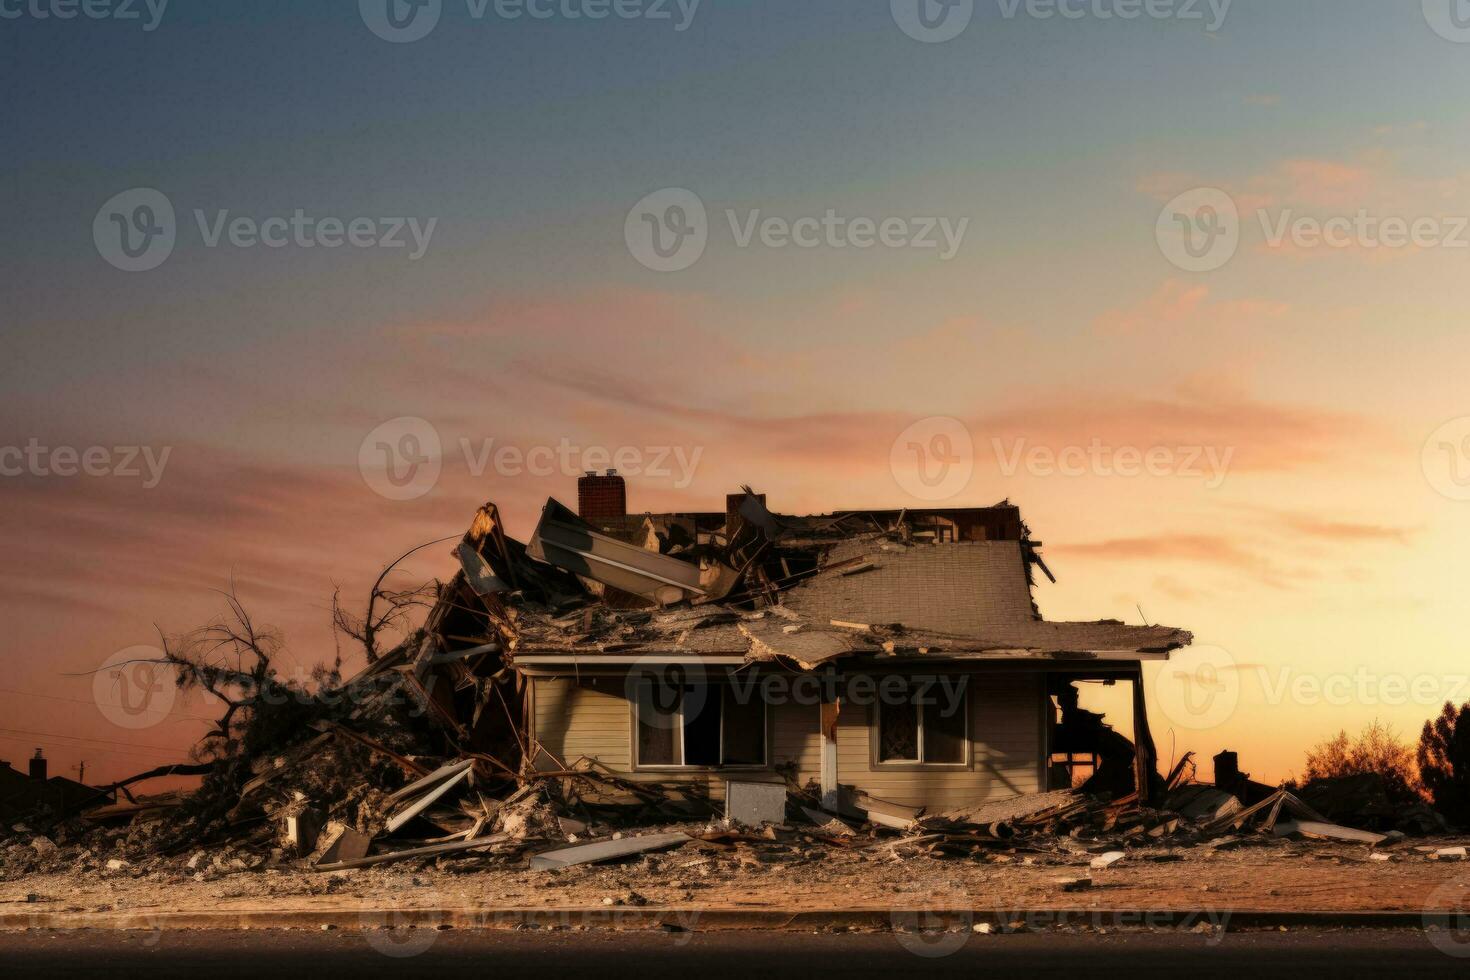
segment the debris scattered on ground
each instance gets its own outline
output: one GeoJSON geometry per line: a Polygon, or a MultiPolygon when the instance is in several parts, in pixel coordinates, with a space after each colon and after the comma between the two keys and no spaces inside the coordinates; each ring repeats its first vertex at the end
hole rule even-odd
{"type": "MultiPolygon", "coordinates": [[[[281,681],[272,667],[280,643],[258,630],[232,595],[228,620],[166,643],[165,664],[228,706],[193,763],[158,768],[104,788],[75,807],[62,802],[0,828],[0,880],[71,866],[132,875],[175,864],[201,882],[250,871],[342,871],[402,862],[563,870],[597,862],[690,859],[680,867],[767,869],[831,859],[896,863],[920,857],[1002,865],[1067,862],[1118,875],[1135,866],[1134,854],[1165,862],[1189,847],[1206,854],[1291,840],[1391,848],[1405,832],[1444,833],[1444,823],[1422,804],[1393,802],[1369,780],[1320,782],[1294,792],[1250,781],[1231,752],[1216,758],[1216,784],[1191,783],[1189,755],[1147,794],[1097,791],[1098,782],[941,813],[870,797],[844,785],[836,796],[797,782],[729,782],[721,802],[701,784],[621,775],[591,757],[559,759],[527,734],[521,676],[507,664],[507,653],[557,652],[593,643],[606,652],[659,642],[672,648],[717,634],[739,637],[756,659],[784,658],[805,667],[844,652],[944,651],[951,638],[890,625],[814,619],[778,602],[743,610],[727,603],[776,596],[792,582],[829,570],[869,582],[876,566],[864,556],[902,548],[917,532],[900,516],[888,527],[869,516],[837,515],[774,548],[778,521],[748,492],[725,539],[649,525],[656,550],[593,534],[579,517],[552,501],[528,545],[507,538],[495,506],[485,505],[453,552],[461,568],[449,582],[404,594],[374,589],[365,618],[336,613],[344,632],[363,642],[369,665],[353,678],[328,669],[307,686],[281,681]],[[415,605],[431,608],[423,624],[390,650],[377,649],[384,630],[415,605]],[[145,796],[132,791],[152,778],[202,775],[198,790],[145,796]]],[[[1465,847],[1437,847],[1418,859],[1465,860],[1465,847]]],[[[1091,878],[1075,878],[1064,889],[1090,888],[1091,878]]],[[[1185,641],[1165,629],[1162,647],[1185,641]]]]}

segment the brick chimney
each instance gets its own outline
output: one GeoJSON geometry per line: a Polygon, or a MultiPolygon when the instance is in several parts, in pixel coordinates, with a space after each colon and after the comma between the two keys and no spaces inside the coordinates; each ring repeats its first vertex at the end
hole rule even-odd
{"type": "Polygon", "coordinates": [[[605,476],[591,470],[578,480],[578,512],[583,519],[593,523],[604,520],[622,519],[626,514],[626,488],[624,479],[610,468],[605,476]]]}
{"type": "Polygon", "coordinates": [[[42,749],[37,748],[35,756],[29,761],[29,775],[32,780],[44,782],[48,779],[48,762],[44,757],[42,749]]]}
{"type": "Polygon", "coordinates": [[[766,505],[767,495],[763,493],[757,494],[749,494],[741,493],[726,495],[726,522],[725,526],[727,530],[733,528],[736,522],[736,518],[744,501],[747,496],[754,496],[762,506],[766,505]]]}

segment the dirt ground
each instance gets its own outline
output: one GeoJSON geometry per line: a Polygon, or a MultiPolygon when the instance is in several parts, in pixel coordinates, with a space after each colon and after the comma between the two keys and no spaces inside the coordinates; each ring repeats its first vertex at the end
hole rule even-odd
{"type": "Polygon", "coordinates": [[[1278,841],[1247,842],[1228,850],[1191,847],[1138,848],[1108,870],[1089,870],[1092,854],[998,854],[984,859],[896,855],[882,848],[796,847],[781,851],[719,848],[700,842],[615,864],[545,872],[527,870],[525,855],[392,865],[331,874],[278,868],[244,868],[250,859],[200,855],[191,870],[182,859],[109,869],[105,862],[0,875],[0,913],[403,908],[545,908],[648,907],[833,910],[838,909],[972,908],[998,911],[1060,908],[1153,910],[1240,909],[1267,911],[1420,911],[1470,908],[1470,862],[1435,860],[1416,848],[1464,842],[1408,840],[1380,852],[1388,860],[1375,860],[1367,847],[1278,841]],[[1091,878],[1091,888],[1064,891],[1062,879],[1091,878]]]}

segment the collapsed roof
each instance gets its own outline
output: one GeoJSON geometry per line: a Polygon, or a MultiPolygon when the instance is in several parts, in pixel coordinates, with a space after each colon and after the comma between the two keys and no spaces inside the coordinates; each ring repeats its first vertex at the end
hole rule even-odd
{"type": "MultiPolygon", "coordinates": [[[[524,545],[506,535],[494,504],[484,506],[457,551],[463,569],[444,592],[426,631],[432,637],[460,636],[494,641],[510,663],[526,666],[584,659],[612,664],[654,655],[735,662],[779,661],[807,670],[850,656],[937,657],[948,659],[1160,660],[1193,640],[1186,630],[1112,622],[1046,622],[1032,600],[1033,568],[1051,577],[1015,505],[959,510],[841,512],[813,517],[778,516],[766,509],[763,497],[747,490],[729,498],[726,513],[611,515],[588,521],[554,499],[547,502],[536,530],[524,545]],[[477,623],[445,624],[473,613],[477,623]]],[[[426,648],[419,656],[443,658],[449,651],[426,648]]]]}

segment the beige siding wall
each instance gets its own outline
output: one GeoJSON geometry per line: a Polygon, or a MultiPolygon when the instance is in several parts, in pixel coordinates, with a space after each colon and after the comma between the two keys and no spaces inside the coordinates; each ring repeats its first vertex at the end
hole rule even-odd
{"type": "Polygon", "coordinates": [[[1037,673],[1018,674],[974,674],[968,686],[972,765],[965,769],[908,769],[877,766],[872,760],[869,708],[844,709],[838,720],[838,780],[878,798],[937,811],[1040,791],[1042,742],[1042,677],[1037,673]]]}
{"type": "Polygon", "coordinates": [[[604,677],[579,682],[568,678],[538,678],[534,680],[535,736],[547,750],[569,765],[582,756],[593,758],[620,772],[632,769],[630,707],[623,695],[623,685],[620,679],[604,677]]]}
{"type": "MultiPolygon", "coordinates": [[[[838,728],[839,780],[873,796],[935,811],[1040,791],[1043,680],[1039,673],[972,674],[969,685],[972,766],[962,769],[890,769],[872,764],[868,708],[847,706],[840,716],[838,728]]],[[[595,679],[533,678],[535,736],[550,752],[569,763],[587,755],[622,773],[632,773],[631,710],[620,678],[604,677],[595,679]]],[[[820,778],[820,738],[817,707],[808,705],[779,705],[771,707],[769,736],[773,763],[779,765],[795,761],[801,783],[820,778]]],[[[705,784],[714,797],[722,796],[724,779],[778,780],[774,773],[687,773],[656,771],[631,774],[632,778],[650,781],[685,781],[705,784]]]]}

